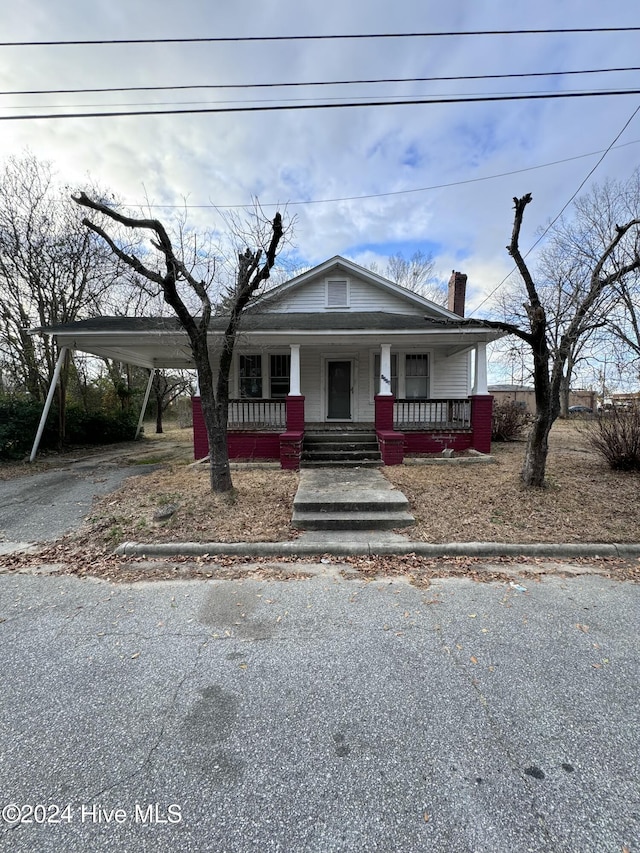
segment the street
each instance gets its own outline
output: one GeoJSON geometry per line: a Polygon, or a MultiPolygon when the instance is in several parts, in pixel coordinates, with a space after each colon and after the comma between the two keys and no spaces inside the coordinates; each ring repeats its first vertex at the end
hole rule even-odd
{"type": "Polygon", "coordinates": [[[0,574],[0,628],[3,668],[0,718],[2,849],[14,851],[293,851],[323,853],[330,851],[537,851],[603,853],[637,850],[640,843],[639,661],[640,587],[592,575],[487,583],[448,578],[420,590],[399,579],[366,581],[344,577],[331,565],[311,577],[288,580],[201,580],[118,584],[63,575],[0,574]]]}

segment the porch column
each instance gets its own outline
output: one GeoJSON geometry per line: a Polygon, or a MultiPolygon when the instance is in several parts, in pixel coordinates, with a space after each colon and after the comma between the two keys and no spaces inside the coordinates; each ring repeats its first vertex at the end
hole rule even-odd
{"type": "Polygon", "coordinates": [[[391,345],[387,343],[381,343],[380,369],[379,386],[379,395],[388,396],[392,394],[391,385],[391,345]]]}
{"type": "Polygon", "coordinates": [[[300,345],[290,344],[290,389],[289,394],[292,396],[300,396],[300,345]]]}
{"type": "Polygon", "coordinates": [[[475,352],[475,378],[472,393],[474,396],[479,395],[488,395],[487,380],[486,342],[477,342],[475,352]]]}
{"type": "Polygon", "coordinates": [[[290,469],[297,470],[300,466],[304,433],[304,423],[305,419],[304,408],[305,397],[301,395],[300,380],[300,344],[290,344],[290,391],[286,398],[286,431],[280,434],[280,461],[282,469],[290,469]]]}

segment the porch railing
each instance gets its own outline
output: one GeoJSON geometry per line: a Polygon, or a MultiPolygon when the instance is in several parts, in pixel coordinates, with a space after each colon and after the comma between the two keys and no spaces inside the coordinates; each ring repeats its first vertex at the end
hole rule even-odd
{"type": "Polygon", "coordinates": [[[286,429],[286,401],[282,399],[243,399],[241,400],[230,400],[228,406],[228,428],[252,430],[263,429],[286,429]]]}
{"type": "Polygon", "coordinates": [[[471,400],[464,399],[429,399],[425,400],[399,399],[394,402],[394,428],[399,430],[418,429],[433,429],[437,430],[456,429],[469,429],[471,425],[471,400]]]}

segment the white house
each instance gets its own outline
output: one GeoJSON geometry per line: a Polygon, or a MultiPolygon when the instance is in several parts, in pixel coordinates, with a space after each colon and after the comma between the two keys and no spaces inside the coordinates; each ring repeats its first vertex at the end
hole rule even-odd
{"type": "MultiPolygon", "coordinates": [[[[264,294],[243,314],[230,378],[229,449],[232,458],[278,458],[284,467],[298,467],[313,437],[332,432],[335,451],[355,432],[369,432],[385,464],[401,463],[405,453],[474,448],[485,453],[490,449],[492,399],[486,386],[486,344],[502,333],[463,320],[466,276],[454,271],[449,284],[449,308],[443,308],[338,255],[264,294]]],[[[194,366],[187,337],[174,318],[116,318],[89,319],[44,331],[57,336],[59,345],[151,368],[194,366]]],[[[202,457],[209,451],[198,397],[193,398],[195,456],[202,457]]],[[[211,357],[215,367],[217,345],[227,319],[213,316],[210,329],[211,357]]]]}

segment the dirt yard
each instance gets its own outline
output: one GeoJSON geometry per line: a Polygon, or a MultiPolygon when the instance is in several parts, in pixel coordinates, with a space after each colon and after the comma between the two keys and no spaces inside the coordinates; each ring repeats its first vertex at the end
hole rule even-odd
{"type": "MultiPolygon", "coordinates": [[[[613,472],[587,446],[584,429],[579,423],[558,421],[552,430],[547,472],[549,485],[545,490],[525,490],[519,480],[525,443],[494,444],[495,464],[452,465],[406,465],[381,469],[390,481],[406,494],[417,523],[408,533],[412,539],[436,543],[450,541],[553,542],[640,542],[640,474],[613,472]]],[[[298,535],[290,525],[293,499],[298,486],[298,474],[277,468],[233,470],[234,494],[223,498],[209,491],[207,466],[191,467],[191,435],[189,430],[171,430],[160,437],[150,433],[143,441],[127,447],[128,460],[141,466],[162,462],[162,469],[129,479],[118,491],[99,500],[82,528],[73,537],[75,547],[91,544],[109,549],[121,542],[182,541],[284,541],[298,535]],[[158,520],[158,514],[172,505],[177,509],[168,519],[158,520]]]]}
{"type": "Polygon", "coordinates": [[[548,489],[527,491],[521,484],[519,476],[524,454],[524,442],[493,444],[494,465],[446,466],[407,465],[382,469],[389,480],[404,492],[409,500],[417,522],[411,537],[417,540],[437,543],[449,541],[542,542],[640,542],[640,474],[613,472],[587,445],[584,422],[557,421],[552,430],[547,468],[548,489]]]}

